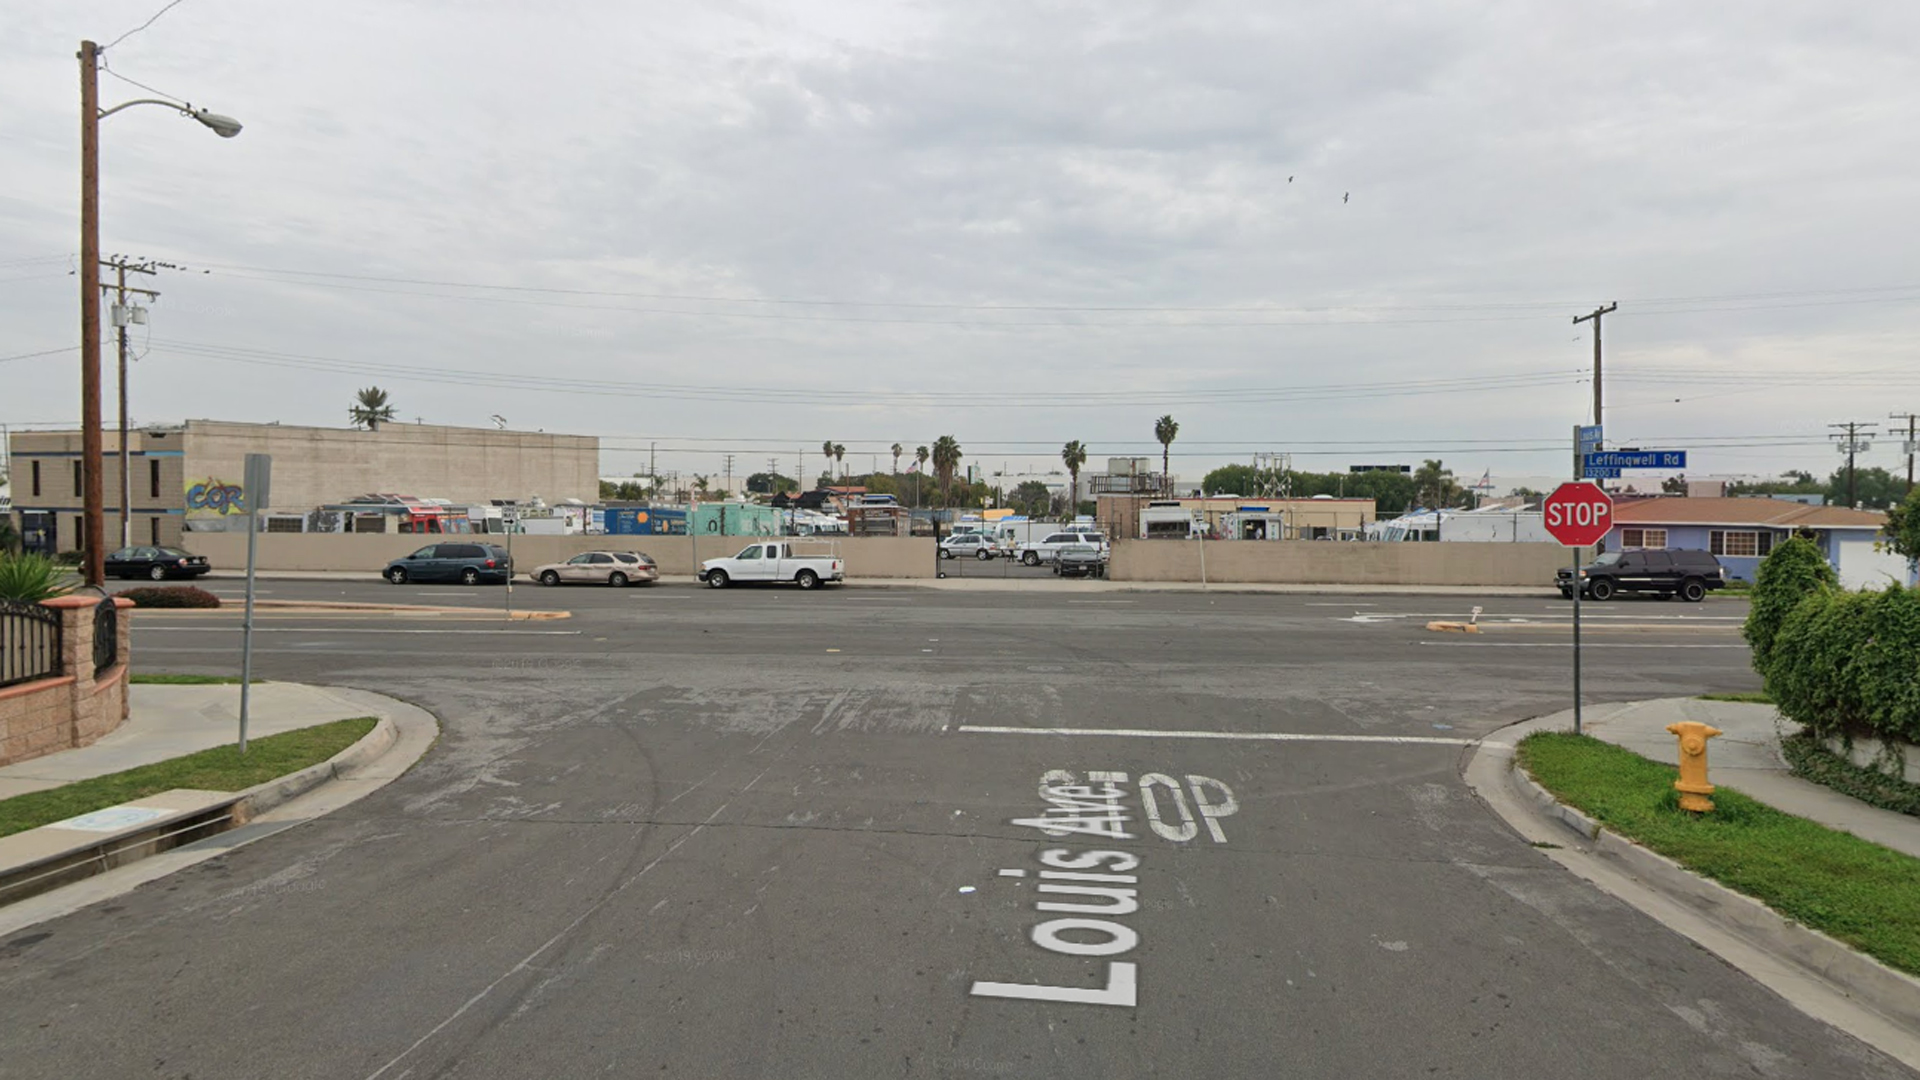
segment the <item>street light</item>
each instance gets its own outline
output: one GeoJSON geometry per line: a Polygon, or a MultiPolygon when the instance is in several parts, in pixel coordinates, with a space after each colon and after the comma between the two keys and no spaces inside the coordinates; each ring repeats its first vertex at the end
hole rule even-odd
{"type": "Polygon", "coordinates": [[[135,105],[150,104],[171,108],[211,129],[222,138],[231,138],[240,133],[243,125],[229,117],[168,100],[155,98],[135,99],[102,111],[98,105],[98,45],[83,39],[79,54],[81,77],[82,222],[81,235],[83,450],[83,546],[85,553],[84,577],[87,585],[99,587],[104,583],[104,524],[103,455],[101,425],[98,126],[101,119],[135,105]]]}

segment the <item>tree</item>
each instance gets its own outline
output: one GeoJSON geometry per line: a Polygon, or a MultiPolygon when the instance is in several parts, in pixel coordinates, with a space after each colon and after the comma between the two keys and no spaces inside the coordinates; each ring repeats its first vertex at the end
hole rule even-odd
{"type": "Polygon", "coordinates": [[[1413,493],[1416,502],[1429,509],[1451,508],[1461,497],[1464,491],[1457,483],[1451,470],[1444,468],[1442,461],[1429,458],[1413,475],[1413,493]]]}
{"type": "Polygon", "coordinates": [[[392,420],[396,411],[389,402],[387,392],[374,385],[356,392],[357,403],[349,408],[350,421],[357,427],[364,427],[370,431],[377,430],[379,423],[392,420]]]}
{"type": "Polygon", "coordinates": [[[1069,504],[1078,497],[1078,477],[1081,467],[1086,463],[1088,455],[1086,447],[1080,440],[1071,440],[1063,446],[1061,456],[1070,476],[1070,484],[1068,498],[1069,504]]]}
{"type": "MultiPolygon", "coordinates": [[[[836,466],[843,462],[845,453],[845,446],[836,442],[833,446],[833,456],[836,466]]],[[[843,467],[840,471],[844,473],[843,467]]]]}
{"type": "Polygon", "coordinates": [[[798,491],[799,481],[776,472],[760,472],[749,475],[745,482],[745,491],[755,494],[771,495],[786,491],[798,491]]]}
{"type": "MultiPolygon", "coordinates": [[[[1882,467],[1856,468],[1854,480],[1855,505],[1860,508],[1885,509],[1902,499],[1905,488],[1904,477],[1897,477],[1882,467]]],[[[1846,506],[1848,488],[1846,468],[1841,467],[1832,474],[1825,486],[1826,501],[1829,505],[1846,506]]]]}
{"type": "Polygon", "coordinates": [[[693,489],[698,495],[703,497],[707,495],[710,487],[710,479],[707,475],[695,474],[693,485],[693,489]]]}
{"type": "Polygon", "coordinates": [[[1920,558],[1920,497],[1911,497],[1889,510],[1885,527],[1886,543],[1889,548],[1911,560],[1920,558]]]}
{"type": "MultiPolygon", "coordinates": [[[[830,440],[825,440],[822,445],[822,453],[827,458],[828,464],[828,473],[830,476],[834,473],[835,453],[835,444],[830,440]]],[[[823,486],[831,486],[831,479],[828,484],[823,486]]]]}
{"type": "Polygon", "coordinates": [[[920,477],[924,473],[930,457],[929,447],[922,445],[915,449],[914,455],[918,467],[915,474],[915,503],[916,507],[920,505],[920,477]]]}
{"type": "Polygon", "coordinates": [[[12,523],[11,514],[0,514],[0,556],[10,555],[18,551],[21,545],[21,537],[12,523]]]}
{"type": "Polygon", "coordinates": [[[1051,492],[1045,483],[1037,480],[1029,480],[1023,482],[1014,489],[1008,501],[1008,505],[1017,511],[1030,517],[1043,517],[1049,510],[1053,501],[1051,492]]]}
{"type": "Polygon", "coordinates": [[[1163,447],[1163,480],[1167,493],[1172,494],[1172,480],[1169,467],[1170,445],[1178,435],[1179,424],[1169,415],[1164,415],[1155,422],[1154,429],[1155,438],[1163,447]]]}
{"type": "Polygon", "coordinates": [[[932,460],[939,482],[939,488],[944,500],[950,501],[952,481],[963,457],[962,447],[952,435],[942,435],[936,441],[932,450],[932,460]]]}
{"type": "Polygon", "coordinates": [[[892,472],[897,475],[899,472],[899,460],[903,453],[903,448],[901,444],[897,442],[891,445],[891,452],[893,460],[893,465],[892,472]]]}
{"type": "Polygon", "coordinates": [[[1661,480],[1661,489],[1663,493],[1677,495],[1685,495],[1687,491],[1687,481],[1683,473],[1661,480]]]}
{"type": "Polygon", "coordinates": [[[1258,493],[1258,471],[1252,466],[1241,464],[1230,464],[1208,472],[1202,482],[1203,489],[1208,493],[1227,494],[1243,497],[1251,497],[1258,493]]]}

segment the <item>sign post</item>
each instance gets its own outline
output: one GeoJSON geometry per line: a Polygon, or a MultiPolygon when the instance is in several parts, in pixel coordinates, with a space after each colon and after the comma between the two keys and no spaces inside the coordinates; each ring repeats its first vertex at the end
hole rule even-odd
{"type": "Polygon", "coordinates": [[[1585,587],[1580,575],[1579,549],[1596,544],[1612,527],[1612,500],[1598,485],[1583,481],[1561,484],[1542,504],[1545,528],[1557,541],[1573,550],[1572,572],[1570,581],[1572,598],[1574,731],[1578,735],[1582,730],[1580,633],[1582,595],[1585,587]]]}
{"type": "Polygon", "coordinates": [[[249,453],[245,455],[242,496],[248,535],[242,666],[239,715],[238,750],[243,756],[246,752],[251,680],[251,657],[254,622],[258,512],[270,501],[271,455],[249,453]]]}

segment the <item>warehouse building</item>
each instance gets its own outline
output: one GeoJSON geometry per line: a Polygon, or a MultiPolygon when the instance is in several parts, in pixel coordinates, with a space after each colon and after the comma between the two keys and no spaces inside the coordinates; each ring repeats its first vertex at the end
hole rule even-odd
{"type": "MultiPolygon", "coordinates": [[[[130,431],[127,460],[133,544],[182,544],[183,533],[233,528],[249,502],[242,486],[245,455],[259,452],[273,457],[271,505],[259,509],[303,513],[372,492],[394,492],[464,504],[486,504],[495,499],[593,502],[598,498],[599,446],[596,437],[415,424],[384,423],[376,431],[191,420],[183,424],[130,431]]],[[[51,553],[78,549],[83,535],[82,432],[70,430],[14,432],[9,442],[14,524],[30,549],[51,553]]],[[[121,546],[121,469],[117,431],[103,434],[106,529],[109,549],[121,546]]]]}

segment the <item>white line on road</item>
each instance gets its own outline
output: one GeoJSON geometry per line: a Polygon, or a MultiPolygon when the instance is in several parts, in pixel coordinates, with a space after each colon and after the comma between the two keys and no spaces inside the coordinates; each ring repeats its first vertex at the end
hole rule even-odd
{"type": "Polygon", "coordinates": [[[955,730],[967,733],[1069,736],[1098,736],[1140,738],[1178,738],[1242,741],[1376,743],[1463,746],[1475,744],[1475,739],[1414,736],[1385,736],[1299,733],[1126,729],[1035,728],[992,726],[962,726],[955,730]]]}
{"type": "MultiPolygon", "coordinates": [[[[580,636],[583,631],[571,630],[452,629],[407,629],[316,626],[318,627],[265,627],[255,626],[254,633],[328,633],[452,635],[573,636],[580,636]]],[[[166,630],[171,632],[194,631],[232,633],[239,631],[240,627],[231,624],[220,626],[153,624],[135,624],[134,630],[166,630]]]]}
{"type": "MultiPolygon", "coordinates": [[[[1667,644],[1645,643],[1603,643],[1583,642],[1582,650],[1600,649],[1748,649],[1746,644],[1667,644]]],[[[1497,648],[1571,648],[1571,642],[1510,643],[1504,642],[1449,642],[1419,641],[1418,645],[1434,647],[1497,648]]]]}
{"type": "Polygon", "coordinates": [[[1130,600],[1070,600],[1066,603],[1073,604],[1134,604],[1138,601],[1130,600]]]}

